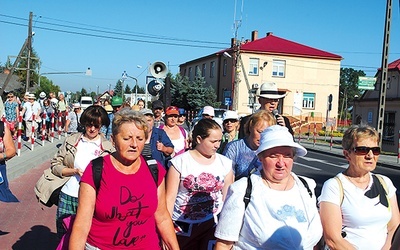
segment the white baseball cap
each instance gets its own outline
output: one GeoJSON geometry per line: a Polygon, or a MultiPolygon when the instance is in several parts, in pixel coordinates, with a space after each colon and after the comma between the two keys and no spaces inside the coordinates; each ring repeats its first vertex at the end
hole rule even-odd
{"type": "Polygon", "coordinates": [[[202,115],[216,116],[215,115],[214,108],[211,106],[205,106],[203,109],[202,115]]]}

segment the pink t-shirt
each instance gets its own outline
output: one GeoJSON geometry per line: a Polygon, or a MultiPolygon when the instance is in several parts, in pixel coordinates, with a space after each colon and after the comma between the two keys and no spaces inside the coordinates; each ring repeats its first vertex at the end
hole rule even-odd
{"type": "MultiPolygon", "coordinates": [[[[96,205],[91,227],[87,241],[91,245],[102,249],[160,249],[158,235],[156,231],[155,219],[154,214],[157,208],[158,203],[157,198],[157,189],[156,185],[144,158],[141,156],[141,165],[138,171],[134,174],[127,175],[120,172],[113,166],[109,155],[104,157],[104,165],[102,174],[102,178],[96,200],[96,205]]],[[[91,163],[86,169],[82,177],[81,181],[90,185],[95,188],[92,175],[91,163]]],[[[167,171],[158,163],[159,174],[158,177],[158,186],[160,185],[167,171]]]]}

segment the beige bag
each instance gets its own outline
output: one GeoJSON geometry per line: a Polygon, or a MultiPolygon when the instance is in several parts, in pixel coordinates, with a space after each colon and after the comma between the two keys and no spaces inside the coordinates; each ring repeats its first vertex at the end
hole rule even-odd
{"type": "Polygon", "coordinates": [[[35,191],[36,196],[40,202],[49,207],[51,207],[53,204],[58,205],[59,196],[61,189],[65,183],[69,180],[70,177],[66,177],[62,178],[57,176],[52,173],[51,168],[47,168],[49,169],[44,170],[44,172],[37,182],[34,188],[34,193],[35,191]]]}

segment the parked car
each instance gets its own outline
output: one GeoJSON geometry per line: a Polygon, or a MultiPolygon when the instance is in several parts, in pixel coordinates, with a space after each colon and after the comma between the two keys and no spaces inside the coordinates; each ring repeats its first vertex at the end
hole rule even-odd
{"type": "Polygon", "coordinates": [[[88,107],[92,105],[93,105],[93,101],[92,97],[88,96],[82,96],[80,100],[80,104],[83,111],[84,110],[88,107]]]}
{"type": "MultiPolygon", "coordinates": [[[[223,121],[223,114],[225,113],[226,109],[214,108],[214,111],[215,115],[213,119],[214,120],[221,126],[222,129],[223,125],[222,127],[223,121]]],[[[192,129],[196,123],[202,118],[203,109],[201,109],[197,114],[197,115],[192,121],[192,127],[191,125],[192,129]]]]}

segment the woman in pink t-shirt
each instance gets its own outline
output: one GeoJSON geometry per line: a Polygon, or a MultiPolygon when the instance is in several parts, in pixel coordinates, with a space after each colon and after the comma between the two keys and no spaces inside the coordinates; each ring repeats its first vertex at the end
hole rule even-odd
{"type": "Polygon", "coordinates": [[[161,249],[162,243],[169,249],[179,249],[172,222],[166,207],[164,177],[167,171],[158,163],[158,180],[156,184],[145,160],[141,155],[146,140],[148,136],[148,125],[143,115],[138,112],[126,109],[116,113],[113,122],[112,138],[117,152],[104,157],[101,182],[97,191],[94,183],[91,164],[86,169],[82,177],[78,204],[78,209],[70,240],[69,249],[161,249]]]}

